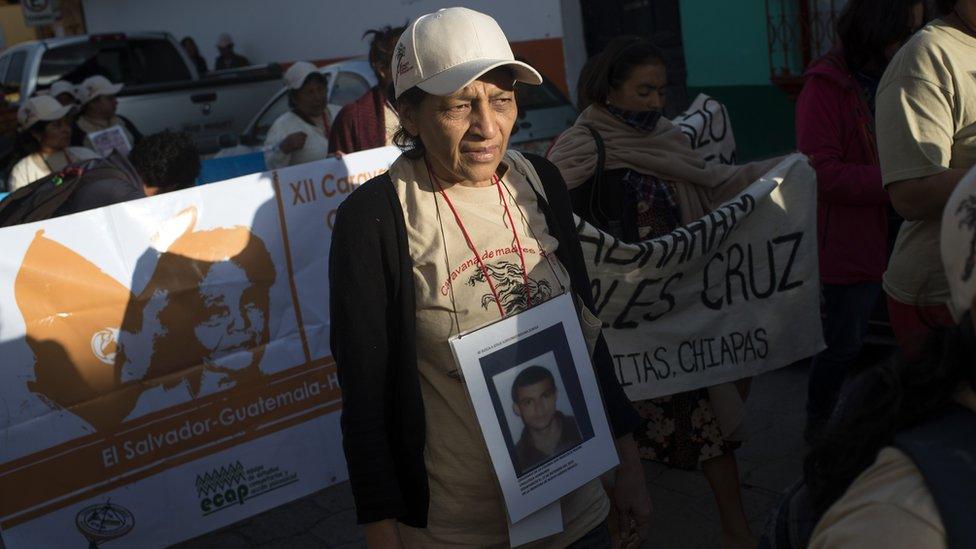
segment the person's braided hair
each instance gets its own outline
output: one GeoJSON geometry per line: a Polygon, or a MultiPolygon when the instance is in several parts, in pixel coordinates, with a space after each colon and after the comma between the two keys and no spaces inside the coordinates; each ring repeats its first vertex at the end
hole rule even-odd
{"type": "Polygon", "coordinates": [[[370,43],[368,58],[370,64],[376,72],[377,67],[384,67],[388,72],[393,57],[396,44],[399,38],[406,28],[406,25],[395,27],[388,25],[382,27],[365,31],[362,37],[372,36],[370,43]]]}

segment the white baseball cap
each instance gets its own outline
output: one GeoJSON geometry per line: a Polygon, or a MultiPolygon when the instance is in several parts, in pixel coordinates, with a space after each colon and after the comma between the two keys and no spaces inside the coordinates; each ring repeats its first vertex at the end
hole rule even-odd
{"type": "Polygon", "coordinates": [[[959,182],[947,203],[942,218],[940,248],[942,260],[950,291],[950,310],[957,321],[972,307],[973,296],[976,292],[976,166],[959,182]]]}
{"type": "Polygon", "coordinates": [[[50,85],[49,92],[50,96],[56,98],[63,93],[67,93],[76,99],[78,98],[76,88],[73,84],[65,80],[59,80],[50,85]]]}
{"type": "Polygon", "coordinates": [[[218,36],[217,47],[221,48],[233,45],[233,41],[231,37],[228,33],[223,33],[218,36]]]}
{"type": "Polygon", "coordinates": [[[320,74],[316,66],[309,62],[305,61],[298,61],[290,66],[282,76],[288,88],[294,90],[301,88],[307,78],[313,74],[320,74]]]}
{"type": "Polygon", "coordinates": [[[421,16],[411,23],[398,40],[391,66],[397,98],[405,91],[415,86],[430,94],[443,96],[452,94],[493,69],[504,66],[511,67],[516,80],[535,85],[543,83],[540,74],[528,64],[515,60],[509,43],[500,27],[492,17],[467,8],[454,7],[421,16]]]}
{"type": "Polygon", "coordinates": [[[100,75],[95,75],[84,80],[77,88],[77,96],[81,104],[84,105],[97,97],[105,95],[116,95],[123,88],[123,84],[114,84],[105,77],[100,75]]]}
{"type": "Polygon", "coordinates": [[[19,109],[17,115],[18,125],[21,130],[28,129],[40,121],[51,121],[58,120],[69,114],[74,107],[73,105],[62,105],[53,97],[49,95],[41,95],[31,97],[24,102],[19,109]]]}

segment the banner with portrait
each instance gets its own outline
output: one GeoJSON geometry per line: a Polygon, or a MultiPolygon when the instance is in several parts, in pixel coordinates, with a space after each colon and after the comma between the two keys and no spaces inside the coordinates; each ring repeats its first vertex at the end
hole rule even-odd
{"type": "Polygon", "coordinates": [[[328,252],[335,207],[358,185],[383,172],[400,151],[387,148],[251,176],[0,231],[0,392],[0,530],[7,547],[69,547],[118,539],[114,547],[155,547],[197,536],[346,479],[338,420],[341,397],[329,346],[328,252]]]}

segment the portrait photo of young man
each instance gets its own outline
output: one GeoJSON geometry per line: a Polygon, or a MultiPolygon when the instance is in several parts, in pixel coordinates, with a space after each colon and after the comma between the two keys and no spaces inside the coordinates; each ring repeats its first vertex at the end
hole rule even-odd
{"type": "MultiPolygon", "coordinates": [[[[517,471],[523,473],[577,446],[583,442],[580,430],[575,417],[560,410],[558,405],[560,397],[565,398],[558,389],[555,377],[550,370],[540,365],[530,365],[519,373],[512,384],[511,391],[513,411],[523,424],[515,449],[514,459],[517,471]]],[[[512,434],[518,433],[518,427],[513,425],[512,434]]],[[[568,403],[564,408],[569,408],[568,403]]]]}

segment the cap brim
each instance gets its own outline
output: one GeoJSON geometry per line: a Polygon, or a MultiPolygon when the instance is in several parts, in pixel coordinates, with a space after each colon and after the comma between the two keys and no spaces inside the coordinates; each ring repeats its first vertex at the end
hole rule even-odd
{"type": "Polygon", "coordinates": [[[523,62],[510,60],[489,60],[479,59],[457,65],[432,76],[418,83],[417,87],[430,94],[441,96],[453,94],[488,72],[497,68],[507,66],[513,69],[514,80],[533,85],[541,85],[542,77],[539,72],[529,65],[523,62]]]}
{"type": "Polygon", "coordinates": [[[96,97],[108,95],[117,95],[121,91],[125,84],[118,83],[120,84],[112,84],[105,90],[99,93],[88,98],[83,104],[86,104],[96,98],[96,97]]]}
{"type": "Polygon", "coordinates": [[[28,126],[22,128],[27,129],[33,126],[38,122],[42,121],[49,122],[59,120],[63,118],[73,111],[77,107],[74,105],[64,105],[44,117],[39,116],[28,126]]]}

